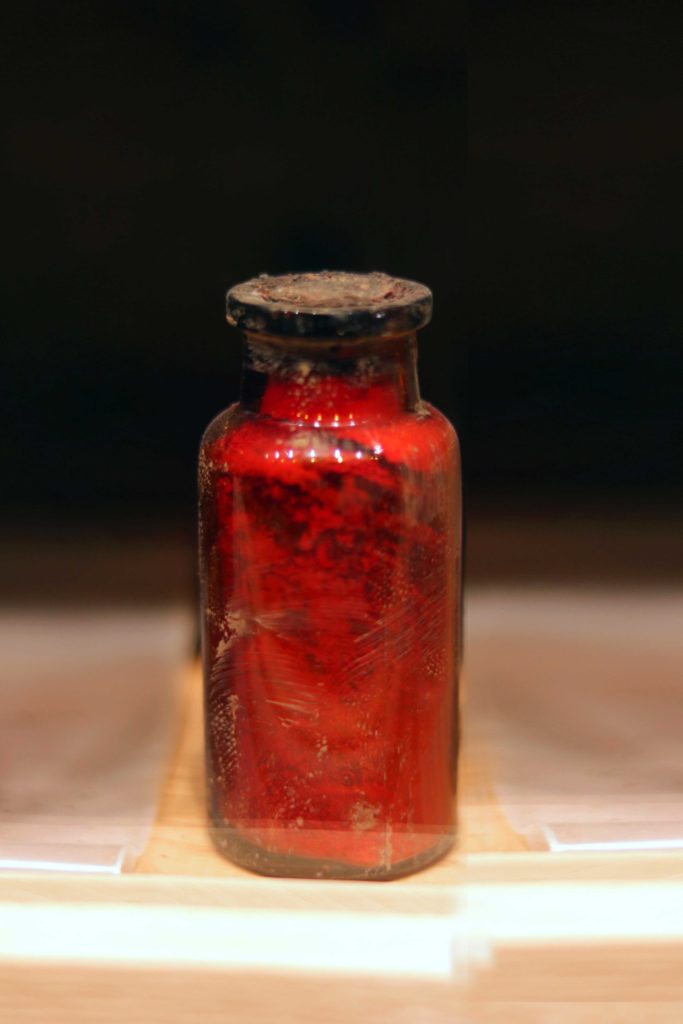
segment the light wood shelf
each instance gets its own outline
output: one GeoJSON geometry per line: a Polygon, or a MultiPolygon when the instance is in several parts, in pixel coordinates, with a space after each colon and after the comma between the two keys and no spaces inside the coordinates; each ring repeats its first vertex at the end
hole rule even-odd
{"type": "Polygon", "coordinates": [[[390,883],[300,881],[261,878],[232,865],[215,852],[208,838],[204,816],[200,677],[196,667],[187,676],[181,727],[151,840],[134,873],[116,877],[8,874],[0,877],[0,1019],[16,1024],[116,1024],[120,1021],[172,1024],[211,1024],[233,1020],[250,1024],[340,1024],[354,1018],[370,1024],[499,1024],[636,1024],[680,1024],[683,995],[683,858],[672,854],[564,855],[530,852],[508,825],[493,797],[484,749],[466,734],[461,760],[459,846],[441,862],[416,875],[390,883]]]}

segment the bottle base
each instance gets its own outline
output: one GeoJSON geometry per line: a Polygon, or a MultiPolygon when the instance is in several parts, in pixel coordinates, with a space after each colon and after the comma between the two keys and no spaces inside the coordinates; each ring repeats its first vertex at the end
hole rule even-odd
{"type": "Polygon", "coordinates": [[[434,843],[412,857],[391,864],[363,865],[343,862],[327,858],[316,858],[271,850],[252,842],[240,831],[233,827],[212,822],[208,829],[214,846],[223,857],[248,870],[264,876],[307,879],[390,881],[416,873],[439,860],[451,850],[455,841],[455,833],[450,831],[439,836],[434,843]]]}

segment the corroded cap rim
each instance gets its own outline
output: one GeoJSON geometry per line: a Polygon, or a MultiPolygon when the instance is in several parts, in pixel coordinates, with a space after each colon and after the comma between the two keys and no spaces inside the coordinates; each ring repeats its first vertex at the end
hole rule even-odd
{"type": "Polygon", "coordinates": [[[424,284],[376,272],[363,274],[337,271],[274,275],[261,274],[228,290],[226,304],[228,322],[244,331],[294,337],[325,338],[335,337],[390,336],[413,331],[425,325],[432,316],[432,293],[424,284]]]}

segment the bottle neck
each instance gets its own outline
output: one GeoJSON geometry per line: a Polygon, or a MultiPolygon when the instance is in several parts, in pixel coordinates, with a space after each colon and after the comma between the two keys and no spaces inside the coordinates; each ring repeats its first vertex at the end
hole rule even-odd
{"type": "Polygon", "coordinates": [[[392,338],[316,341],[283,339],[247,333],[244,348],[241,404],[250,410],[273,418],[320,427],[350,426],[389,418],[414,410],[420,401],[417,373],[417,345],[415,333],[392,338]]]}

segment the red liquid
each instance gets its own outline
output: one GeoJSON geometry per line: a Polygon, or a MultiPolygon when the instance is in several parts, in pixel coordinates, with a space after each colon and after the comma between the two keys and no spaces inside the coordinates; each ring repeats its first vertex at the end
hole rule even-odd
{"type": "Polygon", "coordinates": [[[399,390],[389,379],[361,385],[354,379],[332,376],[309,384],[273,377],[265,389],[258,413],[234,406],[215,420],[206,433],[200,460],[207,762],[210,812],[216,843],[240,864],[265,873],[333,877],[393,877],[430,861],[447,849],[453,839],[457,722],[457,688],[459,512],[457,442],[450,423],[429,405],[406,410],[399,390]]]}

